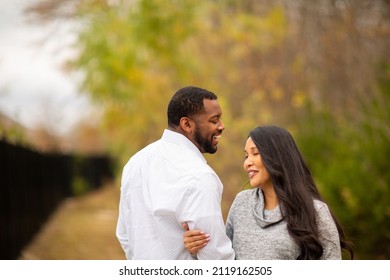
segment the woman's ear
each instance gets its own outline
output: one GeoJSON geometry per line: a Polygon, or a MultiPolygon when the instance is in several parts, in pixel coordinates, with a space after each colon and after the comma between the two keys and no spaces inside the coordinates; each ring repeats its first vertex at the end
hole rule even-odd
{"type": "Polygon", "coordinates": [[[182,130],[189,134],[191,134],[193,129],[194,124],[192,120],[190,118],[186,117],[182,117],[180,120],[180,126],[182,130]]]}

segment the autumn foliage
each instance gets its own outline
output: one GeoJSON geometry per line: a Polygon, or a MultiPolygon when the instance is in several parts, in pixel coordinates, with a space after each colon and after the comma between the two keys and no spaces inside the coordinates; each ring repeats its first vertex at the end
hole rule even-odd
{"type": "Polygon", "coordinates": [[[107,148],[123,163],[137,150],[158,138],[166,126],[166,109],[169,98],[178,88],[188,85],[196,85],[213,91],[219,96],[226,128],[217,155],[206,156],[225,184],[223,208],[225,215],[234,197],[247,183],[242,169],[243,147],[248,131],[255,126],[272,123],[287,127],[296,138],[313,172],[321,191],[341,220],[354,243],[358,258],[385,259],[390,257],[390,178],[388,158],[390,147],[390,4],[386,0],[291,1],[287,0],[271,1],[188,1],[163,0],[115,1],[102,0],[66,1],[44,1],[29,10],[45,20],[61,17],[65,20],[75,20],[79,22],[77,45],[78,55],[69,65],[84,75],[80,90],[89,94],[97,104],[104,107],[104,117],[101,126],[107,148]]]}

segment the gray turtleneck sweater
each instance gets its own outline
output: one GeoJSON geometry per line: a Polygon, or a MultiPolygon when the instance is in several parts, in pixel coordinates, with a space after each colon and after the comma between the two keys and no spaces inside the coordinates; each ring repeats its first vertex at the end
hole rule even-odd
{"type": "MultiPolygon", "coordinates": [[[[226,230],[227,234],[232,241],[236,255],[236,259],[250,260],[297,259],[300,253],[300,249],[288,233],[286,220],[282,220],[282,218],[279,206],[272,210],[268,210],[264,209],[264,199],[262,191],[258,188],[248,190],[244,190],[237,195],[230,209],[226,224],[226,230]]],[[[320,238],[324,251],[321,259],[341,259],[341,252],[338,232],[335,224],[331,216],[327,205],[320,201],[314,199],[314,205],[317,212],[317,221],[319,229],[320,238]]]]}

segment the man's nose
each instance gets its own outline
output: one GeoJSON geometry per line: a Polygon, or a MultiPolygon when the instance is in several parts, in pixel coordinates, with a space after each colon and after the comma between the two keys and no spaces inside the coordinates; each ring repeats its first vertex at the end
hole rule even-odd
{"type": "Polygon", "coordinates": [[[226,129],[225,128],[224,124],[222,120],[219,121],[218,129],[222,131],[222,130],[226,129]]]}

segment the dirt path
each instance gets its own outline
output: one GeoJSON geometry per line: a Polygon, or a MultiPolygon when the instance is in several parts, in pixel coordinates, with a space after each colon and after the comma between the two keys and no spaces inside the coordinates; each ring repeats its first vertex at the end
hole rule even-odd
{"type": "Polygon", "coordinates": [[[45,225],[41,231],[25,249],[22,254],[21,259],[28,260],[120,260],[125,258],[124,254],[115,236],[115,230],[118,212],[119,188],[112,185],[110,185],[80,197],[74,198],[70,198],[64,202],[45,225]]]}

